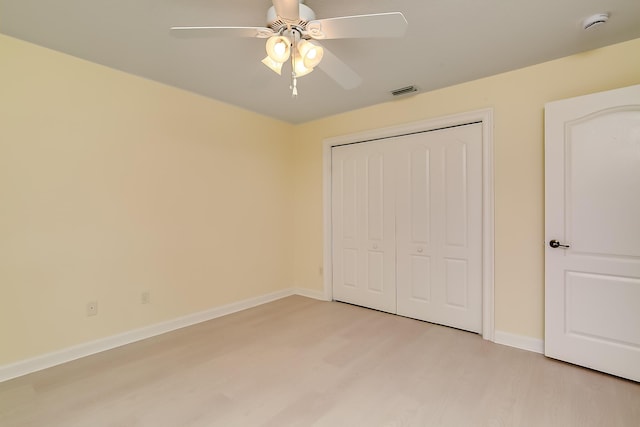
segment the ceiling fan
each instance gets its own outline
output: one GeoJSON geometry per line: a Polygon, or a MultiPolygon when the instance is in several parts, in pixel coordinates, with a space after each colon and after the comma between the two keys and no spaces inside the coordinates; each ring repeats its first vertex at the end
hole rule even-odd
{"type": "Polygon", "coordinates": [[[317,19],[313,10],[304,4],[304,0],[273,0],[273,6],[267,10],[267,23],[265,27],[227,27],[209,26],[187,27],[172,27],[171,32],[174,36],[183,38],[202,37],[252,37],[266,39],[267,56],[261,62],[278,74],[281,74],[283,65],[291,61],[291,85],[292,95],[297,97],[297,79],[313,71],[316,65],[345,89],[356,88],[362,81],[361,77],[341,60],[319,44],[317,40],[348,38],[364,38],[403,37],[408,25],[403,13],[395,12],[347,16],[324,19],[317,19]]]}

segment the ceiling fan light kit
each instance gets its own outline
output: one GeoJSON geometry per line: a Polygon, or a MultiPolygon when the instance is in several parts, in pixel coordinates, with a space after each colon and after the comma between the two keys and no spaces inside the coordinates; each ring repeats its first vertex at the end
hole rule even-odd
{"type": "Polygon", "coordinates": [[[297,96],[297,78],[310,73],[318,66],[346,90],[357,87],[363,81],[352,69],[325,48],[310,40],[349,38],[388,37],[402,37],[406,31],[408,24],[402,13],[396,12],[339,17],[317,20],[314,11],[303,3],[304,0],[273,0],[273,5],[267,12],[267,27],[171,27],[172,34],[181,37],[196,37],[207,36],[216,37],[233,36],[263,38],[267,39],[265,47],[268,55],[261,62],[277,74],[281,75],[283,66],[287,61],[291,60],[291,84],[292,96],[297,96]]]}
{"type": "Polygon", "coordinates": [[[311,73],[323,58],[323,48],[303,38],[303,30],[298,27],[292,27],[288,26],[280,29],[279,35],[275,35],[268,38],[265,46],[268,56],[262,62],[273,71],[281,75],[283,65],[291,58],[292,80],[291,86],[292,92],[292,96],[297,96],[297,78],[311,73]]]}

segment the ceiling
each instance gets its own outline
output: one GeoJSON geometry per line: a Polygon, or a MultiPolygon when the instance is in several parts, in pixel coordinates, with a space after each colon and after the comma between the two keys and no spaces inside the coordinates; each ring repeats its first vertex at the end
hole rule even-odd
{"type": "Polygon", "coordinates": [[[130,73],[190,91],[291,123],[299,123],[391,100],[391,90],[414,85],[424,92],[616,43],[640,37],[640,0],[541,0],[531,1],[485,0],[306,0],[319,18],[399,11],[404,14],[409,24],[406,36],[400,39],[357,39],[325,40],[322,44],[363,77],[363,84],[352,90],[344,90],[319,69],[298,80],[299,97],[292,99],[287,75],[278,76],[259,62],[265,56],[264,40],[220,38],[179,39],[171,36],[169,26],[264,26],[270,0],[0,0],[0,33],[130,73]],[[607,11],[611,19],[604,25],[585,31],[580,27],[584,17],[607,11]]]}

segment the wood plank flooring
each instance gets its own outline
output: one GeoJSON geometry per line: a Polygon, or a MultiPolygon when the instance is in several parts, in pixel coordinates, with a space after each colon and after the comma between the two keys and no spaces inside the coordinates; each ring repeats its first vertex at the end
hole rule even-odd
{"type": "Polygon", "coordinates": [[[345,304],[319,301],[295,296],[5,382],[0,384],[0,426],[94,427],[109,426],[136,427],[303,426],[640,426],[640,384],[545,358],[545,356],[487,342],[478,335],[345,304]]]}

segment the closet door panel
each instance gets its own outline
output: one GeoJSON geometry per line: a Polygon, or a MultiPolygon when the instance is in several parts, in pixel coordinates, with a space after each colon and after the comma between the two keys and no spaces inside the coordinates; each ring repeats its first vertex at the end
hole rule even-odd
{"type": "Polygon", "coordinates": [[[482,236],[481,232],[482,210],[482,140],[481,125],[476,124],[407,136],[398,141],[397,194],[396,212],[397,230],[397,314],[477,332],[481,332],[482,296],[482,236]],[[415,269],[416,259],[422,259],[430,265],[428,269],[415,269]],[[415,230],[429,230],[428,236],[421,235],[415,230]]]}
{"type": "Polygon", "coordinates": [[[332,211],[333,235],[333,277],[334,299],[395,313],[396,309],[395,266],[395,236],[393,164],[383,144],[359,144],[352,146],[334,147],[332,153],[332,192],[333,196],[332,211]]]}

